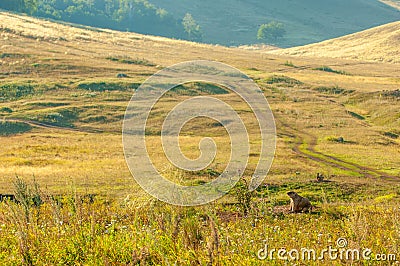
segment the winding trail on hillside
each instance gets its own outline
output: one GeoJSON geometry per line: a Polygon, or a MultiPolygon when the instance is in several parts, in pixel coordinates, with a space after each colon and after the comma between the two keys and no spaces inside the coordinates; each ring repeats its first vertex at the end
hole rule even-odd
{"type": "MultiPolygon", "coordinates": [[[[307,132],[298,129],[285,122],[279,115],[275,115],[276,123],[281,134],[294,139],[294,143],[292,150],[297,154],[314,161],[339,169],[349,172],[355,173],[368,178],[383,178],[388,181],[400,181],[400,176],[396,176],[388,174],[372,168],[344,160],[334,156],[320,152],[316,148],[318,141],[317,137],[307,132]]],[[[62,130],[85,133],[106,133],[103,130],[90,128],[74,128],[52,125],[31,120],[17,119],[11,119],[5,118],[3,121],[25,123],[33,127],[40,128],[62,130]]]]}
{"type": "Polygon", "coordinates": [[[282,117],[276,116],[275,117],[278,126],[278,130],[282,132],[283,134],[292,138],[295,140],[292,149],[295,153],[317,162],[336,168],[346,171],[356,173],[362,176],[369,178],[383,178],[388,181],[400,181],[400,176],[391,175],[372,168],[355,163],[343,160],[339,158],[332,155],[326,154],[316,150],[316,147],[318,142],[318,138],[311,134],[295,128],[287,123],[283,121],[282,117]]]}

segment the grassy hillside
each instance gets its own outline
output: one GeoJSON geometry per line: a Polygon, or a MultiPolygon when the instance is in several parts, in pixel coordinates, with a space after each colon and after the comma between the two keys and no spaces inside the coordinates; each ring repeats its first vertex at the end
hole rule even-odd
{"type": "Polygon", "coordinates": [[[382,0],[380,1],[388,5],[400,10],[400,1],[398,0],[382,0]]]}
{"type": "Polygon", "coordinates": [[[400,21],[377,27],[343,37],[314,44],[282,50],[278,50],[272,51],[272,53],[286,55],[320,57],[341,58],[376,61],[383,62],[400,63],[400,21]]]}
{"type": "Polygon", "coordinates": [[[271,21],[279,21],[285,25],[287,32],[286,38],[276,43],[279,46],[285,47],[302,45],[321,41],[341,36],[397,20],[400,18],[399,11],[376,0],[340,0],[320,1],[316,0],[298,1],[283,0],[263,1],[254,0],[250,1],[238,0],[230,1],[228,5],[226,1],[207,1],[171,0],[167,1],[161,0],[152,0],[152,2],[180,18],[187,12],[191,13],[204,30],[204,41],[229,45],[251,44],[259,42],[256,38],[258,27],[262,24],[271,21]]]}
{"type": "MultiPolygon", "coordinates": [[[[399,254],[400,146],[400,65],[340,59],[292,57],[245,50],[93,28],[78,27],[0,12],[0,21],[0,194],[15,194],[20,203],[0,202],[0,265],[241,265],[284,265],[279,259],[261,261],[258,257],[259,250],[265,247],[294,249],[313,248],[319,251],[335,245],[339,237],[346,238],[349,248],[371,248],[373,260],[379,254],[399,254]],[[154,164],[166,178],[185,185],[193,185],[212,180],[226,165],[231,145],[225,130],[212,120],[200,118],[186,124],[181,131],[180,145],[186,156],[193,158],[199,155],[198,144],[202,137],[213,137],[218,147],[217,157],[208,168],[195,172],[187,172],[173,166],[164,155],[159,134],[165,115],[176,105],[194,95],[209,95],[227,102],[240,115],[248,131],[251,146],[249,164],[244,171],[244,179],[227,195],[217,202],[194,208],[174,207],[151,198],[138,187],[127,168],[123,153],[121,134],[122,122],[126,107],[136,88],[151,75],[166,66],[193,59],[216,60],[237,67],[256,81],[269,101],[277,123],[277,150],[271,171],[262,186],[252,193],[247,191],[245,181],[254,171],[259,153],[260,138],[254,116],[240,97],[220,88],[204,89],[198,84],[185,84],[161,99],[156,105],[147,124],[146,144],[154,164]],[[285,193],[292,190],[310,199],[314,207],[312,213],[292,214],[288,212],[289,199],[285,193]],[[316,173],[324,173],[327,182],[316,182],[316,173]]],[[[353,265],[359,262],[342,259],[333,261],[326,258],[321,261],[298,261],[308,265],[353,265]]]]}

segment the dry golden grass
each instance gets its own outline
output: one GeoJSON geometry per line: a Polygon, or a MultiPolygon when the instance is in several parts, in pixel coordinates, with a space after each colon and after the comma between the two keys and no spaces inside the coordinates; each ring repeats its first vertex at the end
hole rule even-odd
{"type": "Polygon", "coordinates": [[[320,57],[337,58],[352,59],[366,61],[400,63],[400,53],[399,49],[400,45],[400,21],[391,23],[335,39],[324,41],[320,43],[308,45],[305,46],[272,51],[269,53],[284,55],[292,55],[304,57],[320,57]]]}
{"type": "Polygon", "coordinates": [[[398,0],[379,0],[382,2],[388,5],[400,10],[400,1],[398,0]]]}

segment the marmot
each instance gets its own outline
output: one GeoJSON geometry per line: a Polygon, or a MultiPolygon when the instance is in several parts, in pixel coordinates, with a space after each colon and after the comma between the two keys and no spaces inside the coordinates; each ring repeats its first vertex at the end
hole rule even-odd
{"type": "Polygon", "coordinates": [[[287,194],[291,199],[290,208],[290,212],[298,213],[300,212],[307,211],[311,211],[312,206],[310,202],[307,198],[302,197],[295,192],[288,192],[287,194]]]}

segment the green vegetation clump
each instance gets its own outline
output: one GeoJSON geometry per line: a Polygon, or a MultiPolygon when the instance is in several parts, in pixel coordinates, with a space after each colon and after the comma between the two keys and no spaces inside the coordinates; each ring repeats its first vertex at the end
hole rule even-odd
{"type": "Polygon", "coordinates": [[[68,105],[68,103],[56,102],[30,102],[32,103],[28,103],[25,105],[29,106],[41,108],[41,107],[43,108],[52,107],[56,107],[68,105]]]}
{"type": "Polygon", "coordinates": [[[349,94],[354,92],[354,90],[347,90],[338,86],[326,87],[328,86],[320,86],[313,89],[315,90],[322,93],[329,94],[339,95],[342,94],[349,94]]]}
{"type": "Polygon", "coordinates": [[[321,66],[323,67],[319,67],[312,69],[315,70],[327,72],[338,74],[345,75],[350,75],[347,72],[339,70],[335,70],[327,66],[321,66]]]}
{"type": "Polygon", "coordinates": [[[195,83],[190,83],[177,86],[172,89],[171,89],[169,93],[175,93],[180,95],[197,96],[195,95],[206,94],[215,95],[228,94],[229,92],[228,90],[217,85],[207,83],[197,82],[193,82],[195,83]]]}
{"type": "Polygon", "coordinates": [[[0,85],[0,101],[14,100],[17,99],[31,95],[35,93],[34,87],[32,85],[28,84],[19,84],[9,83],[11,84],[6,84],[0,85]]]}
{"type": "Polygon", "coordinates": [[[25,123],[19,122],[1,121],[0,124],[0,136],[6,136],[18,134],[27,132],[31,130],[32,128],[30,125],[25,123]]]}
{"type": "Polygon", "coordinates": [[[73,123],[78,120],[79,115],[79,111],[75,108],[71,108],[73,109],[68,109],[58,110],[54,112],[48,113],[41,113],[32,119],[42,123],[61,127],[66,127],[73,128],[74,124],[73,123]]]}
{"type": "Polygon", "coordinates": [[[262,24],[259,28],[257,34],[257,39],[259,40],[263,40],[272,43],[276,42],[278,39],[283,38],[286,33],[285,27],[282,23],[274,21],[271,22],[266,24],[262,24]]]}
{"type": "Polygon", "coordinates": [[[4,9],[9,10],[24,12],[31,14],[33,14],[37,9],[37,0],[2,0],[0,3],[0,8],[4,9]]]}
{"type": "Polygon", "coordinates": [[[399,134],[398,134],[391,132],[384,132],[384,134],[383,132],[384,136],[391,137],[389,138],[395,139],[399,138],[399,134]]]}
{"type": "Polygon", "coordinates": [[[297,66],[292,63],[294,62],[290,61],[286,61],[284,65],[287,66],[295,68],[297,68],[297,66]]]}
{"type": "Polygon", "coordinates": [[[147,66],[155,66],[157,65],[153,63],[146,59],[142,58],[143,59],[138,58],[134,59],[127,57],[116,57],[110,56],[112,57],[107,57],[106,59],[111,61],[118,62],[126,64],[140,65],[147,66]]]}
{"type": "Polygon", "coordinates": [[[136,83],[132,83],[126,84],[120,83],[100,82],[89,82],[85,83],[82,83],[78,84],[77,88],[80,89],[86,90],[99,92],[110,91],[125,91],[138,88],[140,84],[136,83]]]}
{"type": "Polygon", "coordinates": [[[400,89],[396,89],[398,90],[388,91],[382,91],[384,92],[380,95],[390,98],[400,99],[400,89]]]}
{"type": "Polygon", "coordinates": [[[365,120],[365,117],[361,115],[351,111],[347,111],[348,114],[357,119],[361,120],[365,120]]]}
{"type": "Polygon", "coordinates": [[[27,55],[20,54],[14,53],[0,53],[0,59],[7,58],[23,58],[29,56],[27,55]]]}
{"type": "Polygon", "coordinates": [[[293,78],[287,77],[288,76],[279,75],[275,75],[266,79],[265,82],[268,84],[284,84],[293,86],[296,85],[301,85],[304,83],[300,81],[293,78]]]}
{"type": "Polygon", "coordinates": [[[0,113],[12,113],[13,111],[11,108],[7,107],[1,107],[0,109],[0,113]]]}
{"type": "Polygon", "coordinates": [[[184,28],[186,33],[187,33],[188,37],[189,40],[194,41],[200,42],[201,41],[203,37],[203,33],[200,26],[193,17],[190,13],[186,13],[182,21],[182,24],[184,28]]]}

